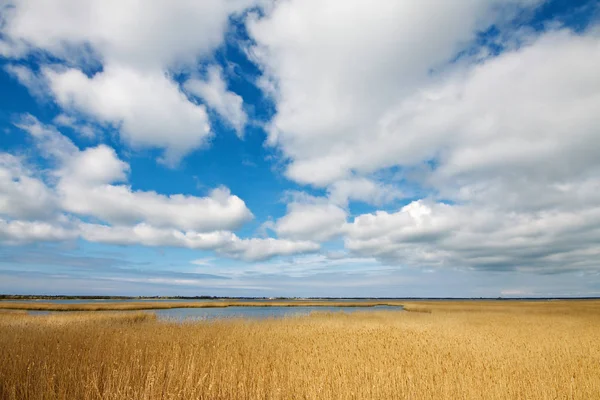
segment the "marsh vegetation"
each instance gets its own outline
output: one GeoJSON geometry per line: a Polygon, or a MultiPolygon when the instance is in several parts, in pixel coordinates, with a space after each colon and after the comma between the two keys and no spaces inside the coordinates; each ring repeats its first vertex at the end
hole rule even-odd
{"type": "Polygon", "coordinates": [[[401,398],[424,399],[585,399],[600,398],[600,301],[561,302],[459,302],[405,303],[408,312],[381,311],[344,313],[317,312],[305,317],[260,320],[238,319],[180,323],[159,321],[150,312],[75,312],[33,316],[24,311],[0,311],[0,399],[278,399],[384,399],[401,398]]]}

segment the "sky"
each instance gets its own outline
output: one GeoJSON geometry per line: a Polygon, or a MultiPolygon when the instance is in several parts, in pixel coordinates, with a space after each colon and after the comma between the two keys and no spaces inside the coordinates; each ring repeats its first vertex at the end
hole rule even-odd
{"type": "Polygon", "coordinates": [[[235,296],[426,297],[543,297],[600,296],[600,5],[594,0],[400,0],[226,0],[141,2],[134,0],[0,0],[0,293],[13,294],[235,296]]]}

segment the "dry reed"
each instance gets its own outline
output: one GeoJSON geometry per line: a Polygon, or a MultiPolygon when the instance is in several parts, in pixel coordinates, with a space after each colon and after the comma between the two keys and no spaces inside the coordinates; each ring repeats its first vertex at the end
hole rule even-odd
{"type": "Polygon", "coordinates": [[[600,301],[534,303],[476,302],[407,304],[408,308],[419,306],[430,313],[379,311],[344,313],[314,313],[307,317],[261,320],[221,320],[209,322],[168,323],[155,320],[150,313],[64,313],[41,316],[7,313],[0,314],[0,399],[384,399],[600,399],[600,301]]]}

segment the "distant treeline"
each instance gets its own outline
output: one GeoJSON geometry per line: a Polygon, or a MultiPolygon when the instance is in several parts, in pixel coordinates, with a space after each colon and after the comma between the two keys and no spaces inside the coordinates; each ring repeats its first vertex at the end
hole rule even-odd
{"type": "Polygon", "coordinates": [[[160,299],[175,300],[179,299],[184,300],[199,300],[203,299],[212,300],[244,300],[248,299],[261,300],[301,299],[305,298],[287,297],[237,297],[215,296],[201,295],[203,296],[109,296],[87,295],[14,295],[0,294],[0,300],[153,300],[160,299]]]}
{"type": "Polygon", "coordinates": [[[0,295],[0,300],[74,300],[122,300],[145,299],[219,299],[225,297],[207,296],[194,296],[190,297],[178,296],[108,296],[66,295],[0,295]]]}

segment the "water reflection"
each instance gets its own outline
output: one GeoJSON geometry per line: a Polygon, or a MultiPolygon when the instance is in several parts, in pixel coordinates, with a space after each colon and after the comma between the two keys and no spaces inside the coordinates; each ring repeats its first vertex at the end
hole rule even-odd
{"type": "Polygon", "coordinates": [[[198,320],[208,320],[218,318],[277,318],[289,316],[296,316],[307,315],[314,311],[321,312],[344,312],[367,311],[376,311],[389,310],[402,311],[402,306],[349,307],[309,306],[287,307],[270,306],[272,307],[238,307],[216,308],[181,308],[153,310],[160,319],[166,319],[185,320],[189,319],[198,320]]]}

